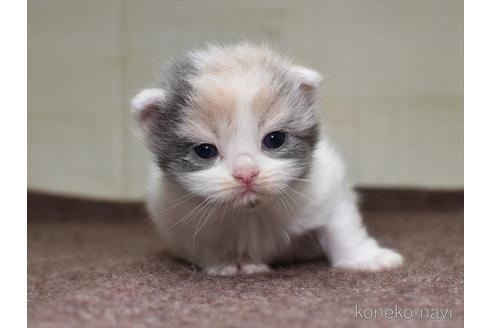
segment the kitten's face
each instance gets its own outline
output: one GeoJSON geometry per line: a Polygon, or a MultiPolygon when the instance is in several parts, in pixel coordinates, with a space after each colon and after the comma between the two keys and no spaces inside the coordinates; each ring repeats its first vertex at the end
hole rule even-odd
{"type": "Polygon", "coordinates": [[[318,136],[318,123],[311,106],[312,100],[307,92],[312,92],[312,87],[284,74],[279,77],[267,71],[252,68],[238,72],[218,71],[191,75],[170,90],[147,90],[147,101],[142,95],[137,96],[154,111],[140,117],[147,129],[147,138],[159,166],[183,185],[190,193],[199,195],[213,202],[232,203],[236,206],[247,206],[273,201],[274,195],[285,192],[308,171],[312,151],[318,136]]]}

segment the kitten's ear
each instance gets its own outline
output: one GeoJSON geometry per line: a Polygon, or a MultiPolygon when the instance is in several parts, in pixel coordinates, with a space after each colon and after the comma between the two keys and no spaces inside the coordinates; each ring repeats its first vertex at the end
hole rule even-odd
{"type": "Polygon", "coordinates": [[[291,76],[296,82],[300,91],[302,92],[308,102],[308,105],[313,105],[314,101],[321,84],[322,78],[321,74],[311,69],[301,66],[293,66],[290,71],[291,76]]]}
{"type": "Polygon", "coordinates": [[[147,135],[152,132],[152,130],[155,126],[159,111],[160,106],[165,102],[166,93],[164,89],[156,88],[149,89],[145,89],[141,91],[132,99],[131,104],[131,108],[134,115],[140,126],[147,135]]]}

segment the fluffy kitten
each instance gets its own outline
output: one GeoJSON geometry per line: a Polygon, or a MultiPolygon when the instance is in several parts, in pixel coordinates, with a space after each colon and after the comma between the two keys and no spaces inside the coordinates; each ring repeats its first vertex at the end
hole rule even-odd
{"type": "Polygon", "coordinates": [[[210,46],[206,49],[190,52],[170,65],[158,87],[141,91],[132,101],[133,110],[145,134],[147,144],[154,157],[147,205],[167,251],[197,265],[210,274],[223,275],[269,271],[268,264],[275,261],[312,258],[325,254],[335,267],[365,270],[377,270],[395,267],[402,263],[402,257],[393,250],[380,247],[363,226],[352,189],[346,182],[343,162],[322,133],[321,125],[313,105],[322,78],[317,72],[293,64],[287,59],[264,47],[242,44],[228,47],[210,46]]]}

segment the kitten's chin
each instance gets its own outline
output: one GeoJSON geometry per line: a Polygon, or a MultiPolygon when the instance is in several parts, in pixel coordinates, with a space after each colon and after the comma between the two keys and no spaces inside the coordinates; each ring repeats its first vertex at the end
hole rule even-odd
{"type": "Polygon", "coordinates": [[[257,191],[249,190],[245,190],[247,191],[242,191],[237,194],[234,198],[234,202],[238,207],[251,208],[257,208],[262,202],[261,203],[261,198],[258,192],[257,191]]]}

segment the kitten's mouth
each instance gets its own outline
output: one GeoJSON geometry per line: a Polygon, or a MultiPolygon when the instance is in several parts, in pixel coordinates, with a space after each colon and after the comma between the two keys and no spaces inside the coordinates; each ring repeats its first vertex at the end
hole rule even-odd
{"type": "Polygon", "coordinates": [[[245,188],[241,188],[237,191],[236,198],[236,202],[237,202],[243,205],[253,208],[260,204],[259,190],[256,187],[253,186],[245,188]]]}
{"type": "Polygon", "coordinates": [[[252,189],[243,189],[241,192],[241,196],[246,197],[253,195],[257,195],[258,192],[256,190],[252,189]]]}

